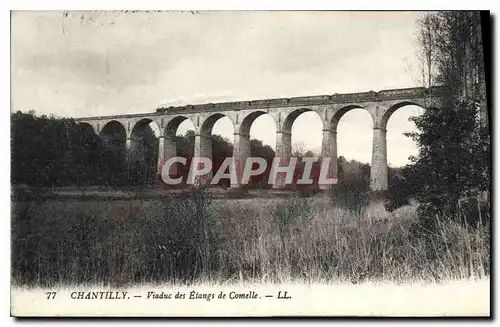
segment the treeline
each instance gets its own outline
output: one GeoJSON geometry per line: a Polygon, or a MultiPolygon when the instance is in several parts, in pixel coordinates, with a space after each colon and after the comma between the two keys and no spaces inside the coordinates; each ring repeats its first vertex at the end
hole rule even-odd
{"type": "MultiPolygon", "coordinates": [[[[113,136],[99,137],[89,126],[76,123],[73,119],[44,116],[36,116],[34,112],[23,113],[19,111],[11,115],[11,181],[13,185],[24,185],[38,187],[50,187],[73,186],[83,187],[94,186],[150,186],[155,184],[162,185],[157,171],[158,153],[158,140],[151,129],[147,126],[140,136],[143,142],[137,141],[133,143],[130,150],[126,152],[123,138],[113,136]]],[[[365,191],[369,189],[370,166],[356,161],[347,161],[341,156],[338,160],[339,168],[339,179],[346,185],[365,191]]],[[[249,188],[271,188],[268,182],[270,170],[275,153],[271,147],[263,144],[260,140],[252,139],[250,142],[251,156],[263,158],[267,161],[267,169],[261,174],[250,178],[249,188]]],[[[176,136],[177,156],[187,158],[187,165],[178,165],[177,177],[182,177],[186,181],[194,151],[195,135],[194,131],[188,131],[184,136],[176,136]]],[[[213,172],[217,172],[225,159],[232,156],[233,146],[228,140],[218,135],[212,135],[213,172]]],[[[317,188],[317,182],[320,172],[320,162],[316,161],[312,167],[311,178],[315,181],[313,186],[308,185],[300,186],[292,184],[292,188],[317,188]]],[[[302,176],[305,163],[299,160],[294,175],[294,182],[302,176]]],[[[230,179],[221,179],[219,185],[229,187],[230,179]]],[[[294,153],[294,155],[301,157],[314,155],[309,151],[305,153],[294,153]]]]}
{"type": "MultiPolygon", "coordinates": [[[[11,181],[13,185],[24,185],[37,187],[86,186],[150,186],[156,183],[160,183],[157,168],[158,156],[157,158],[158,141],[150,127],[145,128],[141,136],[143,141],[134,143],[130,151],[125,150],[125,140],[115,137],[99,137],[88,126],[76,123],[73,119],[44,116],[36,116],[33,111],[26,113],[19,111],[11,115],[11,181]]],[[[187,158],[187,165],[179,167],[179,174],[186,180],[190,163],[194,153],[194,131],[188,131],[185,136],[176,136],[177,155],[187,158]]],[[[212,151],[214,171],[218,170],[225,158],[232,156],[233,146],[228,140],[216,135],[212,135],[212,151]]],[[[270,167],[275,154],[273,149],[258,140],[251,139],[251,155],[265,158],[270,167]]],[[[254,187],[266,186],[269,170],[258,176],[252,177],[250,184],[254,187]]],[[[219,184],[229,186],[229,180],[222,179],[219,184]]]]}
{"type": "Polygon", "coordinates": [[[84,185],[92,183],[104,184],[108,183],[113,184],[120,180],[115,172],[121,172],[123,169],[113,170],[113,168],[124,165],[119,155],[113,155],[114,147],[108,146],[94,134],[76,123],[73,119],[48,117],[44,115],[37,117],[34,112],[24,113],[19,111],[11,115],[11,184],[23,184],[31,186],[53,186],[84,185]]]}
{"type": "Polygon", "coordinates": [[[20,184],[37,187],[85,186],[101,185],[118,186],[148,184],[153,180],[155,171],[154,166],[145,164],[153,161],[155,153],[155,138],[153,133],[144,133],[145,142],[142,151],[142,160],[138,160],[137,152],[126,154],[124,140],[120,140],[115,137],[103,138],[96,135],[88,126],[76,123],[73,119],[49,117],[45,115],[37,116],[32,112],[24,113],[19,111],[11,115],[11,181],[14,186],[20,184]]]}
{"type": "MultiPolygon", "coordinates": [[[[19,111],[11,115],[11,181],[13,185],[24,185],[38,187],[85,186],[150,186],[160,181],[157,172],[158,140],[149,126],[141,134],[142,142],[134,142],[129,152],[125,150],[125,140],[115,136],[99,137],[88,126],[76,123],[73,119],[49,117],[45,115],[38,116],[32,111],[25,113],[19,111]]],[[[232,156],[232,144],[218,135],[212,135],[214,170],[218,169],[226,157],[232,156]]],[[[186,157],[189,164],[193,156],[194,148],[194,132],[188,131],[185,136],[176,136],[177,155],[186,157]]],[[[257,140],[251,140],[251,155],[263,157],[270,163],[275,154],[273,149],[257,140]]],[[[184,167],[179,173],[187,176],[188,169],[184,167]]],[[[221,183],[230,183],[222,179],[221,183]]]]}

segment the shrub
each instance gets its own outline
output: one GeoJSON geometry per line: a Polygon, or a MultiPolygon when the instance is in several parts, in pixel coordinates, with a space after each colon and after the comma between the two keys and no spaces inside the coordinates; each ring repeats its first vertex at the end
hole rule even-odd
{"type": "Polygon", "coordinates": [[[271,216],[275,218],[277,221],[281,237],[284,238],[287,236],[290,227],[293,223],[302,218],[309,218],[312,213],[312,208],[309,199],[291,198],[284,201],[276,203],[270,210],[271,216]]]}
{"type": "Polygon", "coordinates": [[[356,214],[360,214],[368,205],[370,202],[370,194],[369,187],[362,181],[352,181],[350,182],[343,182],[334,186],[334,187],[330,189],[329,193],[334,206],[354,211],[356,214]]]}

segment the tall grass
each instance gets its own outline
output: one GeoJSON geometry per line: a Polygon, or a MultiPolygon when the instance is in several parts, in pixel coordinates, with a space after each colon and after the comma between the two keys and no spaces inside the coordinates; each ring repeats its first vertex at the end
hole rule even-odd
{"type": "Polygon", "coordinates": [[[43,285],[92,283],[118,285],[151,282],[190,283],[204,280],[222,282],[234,280],[260,282],[286,282],[297,280],[313,282],[338,281],[360,282],[364,280],[403,281],[409,279],[439,280],[489,276],[490,230],[483,226],[473,227],[460,223],[449,217],[440,217],[438,226],[430,231],[419,225],[415,206],[407,206],[390,213],[385,211],[382,203],[373,203],[362,208],[335,204],[328,198],[257,199],[222,201],[209,200],[205,191],[190,193],[181,199],[82,202],[72,201],[19,202],[13,204],[12,227],[12,277],[15,284],[43,285]]]}

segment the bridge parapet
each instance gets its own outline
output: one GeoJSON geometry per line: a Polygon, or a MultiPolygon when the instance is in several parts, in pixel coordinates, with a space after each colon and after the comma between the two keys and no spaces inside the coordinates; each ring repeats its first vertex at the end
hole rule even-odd
{"type": "MultiPolygon", "coordinates": [[[[134,114],[99,116],[79,118],[74,120],[78,122],[86,122],[96,126],[98,132],[102,124],[112,120],[118,120],[126,126],[135,124],[137,119],[142,119],[147,118],[157,122],[159,127],[163,129],[163,120],[165,116],[186,116],[197,121],[201,119],[206,119],[205,115],[219,112],[229,116],[236,115],[236,125],[238,120],[236,113],[240,111],[252,110],[267,111],[272,108],[277,108],[285,113],[298,107],[308,107],[313,110],[320,110],[317,106],[323,106],[322,110],[328,109],[329,105],[337,105],[351,104],[362,107],[370,103],[369,107],[376,103],[385,101],[384,106],[391,107],[397,105],[397,101],[412,102],[424,107],[437,103],[444,90],[443,86],[429,88],[418,87],[412,88],[382,90],[378,92],[373,91],[343,94],[321,95],[299,97],[266,99],[247,101],[215,103],[200,104],[194,105],[174,106],[158,108],[155,112],[134,114]],[[193,115],[202,115],[194,119],[193,115]]],[[[325,111],[321,111],[321,117],[330,115],[325,111]]],[[[380,114],[376,112],[371,114],[376,118],[380,114]]]]}
{"type": "Polygon", "coordinates": [[[422,98],[433,97],[442,95],[444,88],[439,86],[428,88],[420,87],[404,89],[398,89],[382,90],[377,93],[377,98],[380,100],[392,100],[407,99],[422,98]]]}
{"type": "Polygon", "coordinates": [[[140,117],[149,118],[162,115],[158,112],[154,112],[152,113],[145,113],[133,114],[111,115],[101,116],[83,117],[73,119],[77,122],[97,121],[110,120],[124,119],[131,118],[135,118],[140,117]]]}
{"type": "Polygon", "coordinates": [[[343,94],[335,94],[331,96],[331,103],[336,103],[357,102],[362,102],[375,101],[377,100],[376,95],[377,93],[373,91],[368,91],[370,92],[349,93],[343,94]]]}
{"type": "Polygon", "coordinates": [[[341,104],[351,102],[357,103],[390,100],[400,100],[440,96],[443,89],[442,87],[422,88],[424,87],[414,87],[416,88],[396,89],[382,90],[378,92],[373,91],[353,93],[326,95],[309,96],[286,98],[262,99],[247,101],[230,102],[177,106],[172,106],[165,108],[160,108],[156,109],[157,113],[179,114],[180,113],[194,113],[216,111],[231,111],[254,109],[263,109],[279,107],[307,106],[316,105],[341,104]]]}

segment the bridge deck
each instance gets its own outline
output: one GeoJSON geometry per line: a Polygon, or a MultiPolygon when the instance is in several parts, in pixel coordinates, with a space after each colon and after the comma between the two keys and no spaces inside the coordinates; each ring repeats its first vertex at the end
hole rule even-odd
{"type": "Polygon", "coordinates": [[[235,110],[254,109],[278,107],[285,107],[305,105],[336,104],[346,103],[390,100],[409,99],[438,96],[443,92],[444,86],[437,86],[430,88],[425,88],[421,87],[394,89],[382,90],[378,92],[373,91],[365,92],[327,95],[306,96],[287,98],[278,98],[258,100],[229,102],[212,103],[164,107],[157,108],[155,112],[147,113],[87,117],[76,118],[75,121],[94,120],[120,118],[147,117],[159,116],[172,113],[195,113],[202,112],[235,110]]]}

